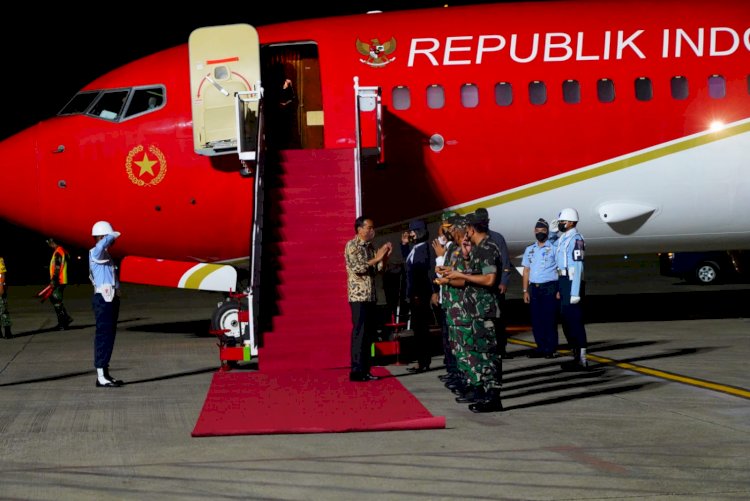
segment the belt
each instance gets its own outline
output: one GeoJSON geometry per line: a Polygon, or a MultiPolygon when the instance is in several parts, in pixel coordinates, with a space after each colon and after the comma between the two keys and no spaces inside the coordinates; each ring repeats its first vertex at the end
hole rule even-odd
{"type": "Polygon", "coordinates": [[[530,283],[529,285],[533,287],[537,287],[550,286],[554,285],[558,282],[554,281],[548,281],[550,282],[536,283],[530,283]]]}
{"type": "Polygon", "coordinates": [[[558,270],[558,275],[561,276],[567,276],[568,274],[567,270],[558,270]]]}

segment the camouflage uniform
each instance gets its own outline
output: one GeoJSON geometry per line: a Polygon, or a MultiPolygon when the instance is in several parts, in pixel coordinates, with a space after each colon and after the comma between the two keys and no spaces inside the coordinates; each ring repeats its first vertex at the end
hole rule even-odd
{"type": "MultiPolygon", "coordinates": [[[[448,328],[450,347],[456,358],[456,366],[458,373],[466,379],[468,365],[466,352],[463,348],[465,338],[471,335],[471,328],[472,318],[466,310],[464,297],[465,287],[459,287],[444,285],[442,291],[443,295],[441,299],[442,306],[446,312],[446,321],[448,328]]],[[[463,258],[461,244],[451,245],[451,253],[446,257],[445,265],[451,267],[455,270],[461,272],[468,270],[468,262],[463,258]]]]}
{"type": "MultiPolygon", "coordinates": [[[[500,389],[500,377],[497,360],[497,341],[495,333],[494,322],[500,315],[496,284],[490,287],[483,287],[467,283],[464,295],[466,311],[472,318],[470,335],[464,339],[464,348],[466,352],[467,373],[470,385],[474,387],[483,387],[484,391],[500,389]]],[[[499,277],[499,273],[502,269],[501,264],[501,252],[496,243],[487,236],[478,244],[472,247],[470,257],[470,268],[473,274],[495,274],[499,277]]]]}
{"type": "Polygon", "coordinates": [[[7,286],[5,276],[7,271],[5,266],[4,259],[0,256],[0,288],[1,292],[0,297],[0,327],[2,327],[4,338],[12,338],[11,329],[12,324],[7,303],[7,286]]]}

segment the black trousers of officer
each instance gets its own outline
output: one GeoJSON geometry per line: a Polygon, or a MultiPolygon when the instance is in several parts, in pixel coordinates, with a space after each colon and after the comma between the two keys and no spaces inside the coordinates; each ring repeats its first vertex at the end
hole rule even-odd
{"type": "Polygon", "coordinates": [[[100,293],[93,294],[92,304],[95,317],[96,327],[94,345],[94,364],[95,368],[108,368],[113,350],[116,334],[116,329],[119,316],[120,304],[119,296],[115,296],[111,302],[106,302],[100,293]]]}
{"type": "Polygon", "coordinates": [[[543,283],[530,283],[529,286],[530,304],[529,302],[530,309],[532,332],[537,345],[537,352],[543,355],[551,355],[557,350],[558,344],[558,338],[557,323],[559,307],[556,295],[558,290],[558,281],[551,281],[543,283]]]}
{"type": "Polygon", "coordinates": [[[353,328],[351,338],[351,372],[358,374],[368,374],[371,367],[371,348],[376,336],[377,306],[376,302],[372,301],[364,302],[349,302],[351,311],[353,328]]]}
{"type": "MultiPolygon", "coordinates": [[[[560,276],[558,282],[560,297],[560,319],[565,337],[570,347],[574,349],[587,348],[587,337],[583,319],[581,303],[575,304],[570,304],[571,291],[572,283],[568,276],[560,276]]],[[[585,291],[585,284],[581,281],[579,296],[583,299],[585,291]]]]}
{"type": "Polygon", "coordinates": [[[411,315],[411,322],[410,326],[414,334],[418,367],[423,368],[429,368],[431,361],[431,357],[429,327],[432,320],[432,311],[429,298],[415,296],[411,298],[409,302],[411,315]]]}
{"type": "Polygon", "coordinates": [[[497,352],[498,356],[503,356],[507,355],[507,341],[508,337],[504,318],[503,314],[506,295],[498,293],[497,297],[500,311],[500,317],[493,319],[497,343],[497,352]]]}

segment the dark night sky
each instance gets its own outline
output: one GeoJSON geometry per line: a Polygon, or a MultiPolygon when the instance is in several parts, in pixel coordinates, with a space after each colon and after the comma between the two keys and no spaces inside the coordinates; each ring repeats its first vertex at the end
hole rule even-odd
{"type": "MultiPolygon", "coordinates": [[[[128,62],[169,47],[186,43],[191,32],[198,27],[245,22],[256,26],[292,20],[336,15],[365,13],[369,10],[388,11],[441,6],[447,2],[431,0],[378,1],[366,0],[339,2],[307,2],[308,7],[274,1],[261,3],[244,1],[238,3],[206,2],[201,5],[190,2],[178,7],[167,6],[155,1],[141,2],[108,3],[101,0],[97,2],[63,2],[45,8],[36,2],[22,2],[5,11],[0,36],[0,45],[3,49],[2,66],[5,71],[0,83],[3,98],[3,110],[0,116],[0,140],[57,113],[78,90],[99,76],[128,62]]],[[[11,283],[45,283],[50,251],[44,242],[45,236],[11,226],[0,219],[0,252],[9,268],[11,283]]],[[[482,0],[447,1],[451,5],[489,3],[482,0]]]]}

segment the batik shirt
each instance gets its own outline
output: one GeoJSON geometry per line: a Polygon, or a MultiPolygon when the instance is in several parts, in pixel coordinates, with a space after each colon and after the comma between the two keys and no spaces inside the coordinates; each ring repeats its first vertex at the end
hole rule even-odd
{"type": "Polygon", "coordinates": [[[368,265],[368,261],[375,257],[375,252],[374,248],[370,242],[362,241],[358,236],[346,243],[345,250],[345,259],[347,275],[348,297],[349,302],[376,302],[376,294],[374,282],[374,277],[377,271],[382,267],[382,263],[378,263],[377,266],[368,265]]]}

